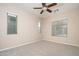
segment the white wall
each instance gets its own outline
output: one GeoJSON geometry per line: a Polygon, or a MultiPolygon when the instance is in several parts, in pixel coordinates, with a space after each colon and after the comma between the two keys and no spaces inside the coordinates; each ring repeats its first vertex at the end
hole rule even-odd
{"type": "Polygon", "coordinates": [[[11,4],[0,4],[0,50],[3,50],[7,48],[15,47],[20,45],[27,44],[34,41],[41,40],[39,39],[43,37],[44,40],[46,40],[54,42],[67,44],[72,45],[79,46],[79,10],[78,6],[77,8],[74,7],[75,8],[71,8],[71,6],[73,7],[72,5],[71,4],[69,8],[62,7],[64,8],[61,7],[60,10],[61,8],[60,12],[59,12],[55,14],[55,12],[53,15],[53,13],[46,17],[41,20],[42,24],[41,23],[42,28],[41,31],[42,29],[41,36],[38,30],[38,26],[39,18],[38,18],[35,16],[28,13],[19,7],[16,6],[11,4]],[[62,19],[63,17],[67,17],[69,19],[68,22],[69,20],[68,25],[68,36],[67,38],[61,37],[55,37],[51,35],[51,30],[52,32],[51,28],[52,22],[58,20],[62,19]],[[16,14],[18,16],[18,20],[16,21],[18,21],[17,25],[18,29],[17,27],[18,34],[12,35],[7,35],[7,15],[6,13],[8,12],[14,14],[16,14]],[[65,10],[66,9],[68,10],[65,10]]]}
{"type": "Polygon", "coordinates": [[[42,24],[42,31],[43,39],[46,40],[53,42],[61,43],[71,45],[78,46],[79,48],[79,4],[78,6],[74,4],[66,4],[66,5],[59,7],[59,12],[50,14],[50,15],[44,18],[43,17],[42,24]],[[65,17],[68,18],[68,37],[67,38],[65,37],[58,37],[50,35],[53,34],[51,33],[52,31],[52,22],[55,21],[59,20],[65,17]]]}
{"type": "Polygon", "coordinates": [[[0,4],[0,50],[4,50],[4,49],[18,46],[25,44],[28,44],[29,42],[36,41],[40,39],[40,34],[38,30],[38,25],[37,25],[39,21],[39,18],[35,17],[35,16],[28,13],[24,11],[22,11],[24,10],[11,4],[0,4]],[[18,18],[17,21],[17,29],[18,33],[17,34],[7,35],[7,12],[14,14],[16,14],[18,18]]]}

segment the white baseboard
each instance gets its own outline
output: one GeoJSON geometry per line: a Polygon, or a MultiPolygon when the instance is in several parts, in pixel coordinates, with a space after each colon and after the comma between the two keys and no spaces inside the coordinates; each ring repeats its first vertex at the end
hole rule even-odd
{"type": "Polygon", "coordinates": [[[23,42],[22,41],[23,44],[18,45],[11,47],[6,48],[2,49],[0,49],[0,51],[2,51],[14,48],[19,47],[21,46],[30,44],[41,40],[31,40],[33,41],[23,42]]]}
{"type": "Polygon", "coordinates": [[[79,47],[79,45],[74,44],[62,43],[63,42],[59,43],[61,42],[57,42],[50,40],[43,39],[43,40],[53,42],[61,44],[69,45],[72,46],[79,47]]]}

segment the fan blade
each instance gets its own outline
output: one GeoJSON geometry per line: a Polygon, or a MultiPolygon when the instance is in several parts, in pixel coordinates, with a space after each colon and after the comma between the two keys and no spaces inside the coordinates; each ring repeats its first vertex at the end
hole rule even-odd
{"type": "Polygon", "coordinates": [[[32,8],[35,9],[42,9],[42,7],[34,7],[36,8],[32,8]]]}
{"type": "Polygon", "coordinates": [[[46,5],[46,3],[42,3],[42,6],[45,7],[46,5]]]}
{"type": "Polygon", "coordinates": [[[53,6],[57,5],[57,3],[53,3],[51,4],[50,4],[47,6],[48,8],[53,6]]]}
{"type": "Polygon", "coordinates": [[[42,14],[44,11],[43,10],[39,13],[42,14]]]}
{"type": "Polygon", "coordinates": [[[49,9],[46,10],[51,13],[52,11],[49,9]]]}

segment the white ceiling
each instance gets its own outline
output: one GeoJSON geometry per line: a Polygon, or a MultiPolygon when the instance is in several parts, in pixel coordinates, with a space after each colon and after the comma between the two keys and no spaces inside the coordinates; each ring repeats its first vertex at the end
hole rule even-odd
{"type": "Polygon", "coordinates": [[[36,10],[32,8],[37,7],[41,7],[42,6],[41,3],[20,3],[16,4],[16,5],[22,8],[26,11],[39,17],[42,17],[42,15],[40,15],[40,11],[42,11],[40,9],[36,9],[36,10]]]}
{"type": "MultiPolygon", "coordinates": [[[[37,17],[41,17],[39,18],[44,17],[45,17],[49,15],[54,14],[54,13],[58,8],[59,11],[57,12],[60,12],[71,9],[71,8],[75,8],[75,7],[79,8],[79,3],[57,3],[59,4],[55,6],[50,8],[52,11],[52,13],[49,13],[45,11],[43,14],[40,14],[40,11],[42,10],[38,9],[32,9],[35,7],[41,7],[42,6],[41,3],[13,3],[15,4],[10,3],[10,4],[15,5],[16,5],[16,6],[21,8],[27,12],[37,16],[37,17]]],[[[47,4],[49,4],[48,2],[47,4]]]]}
{"type": "MultiPolygon", "coordinates": [[[[46,11],[42,14],[40,14],[40,11],[42,10],[38,9],[32,9],[35,7],[41,7],[42,6],[41,3],[17,3],[16,5],[22,8],[26,11],[39,17],[44,17],[48,15],[54,14],[54,12],[57,8],[58,9],[59,9],[60,12],[63,8],[63,10],[67,10],[72,8],[79,7],[79,4],[77,3],[57,3],[59,4],[55,6],[51,8],[50,8],[53,12],[51,13],[46,12],[46,11]]],[[[48,2],[47,4],[49,4],[48,2]]]]}
{"type": "MultiPolygon", "coordinates": [[[[44,12],[43,14],[40,14],[41,10],[39,9],[32,9],[35,7],[42,7],[42,4],[40,3],[16,3],[18,4],[14,4],[22,8],[26,11],[39,17],[42,17],[48,15],[49,14],[51,14],[45,11],[44,12]]],[[[51,8],[50,9],[52,10],[56,8],[57,7],[63,6],[63,4],[61,3],[59,4],[58,5],[51,8]]],[[[47,3],[47,5],[49,4],[51,3],[47,3]]]]}

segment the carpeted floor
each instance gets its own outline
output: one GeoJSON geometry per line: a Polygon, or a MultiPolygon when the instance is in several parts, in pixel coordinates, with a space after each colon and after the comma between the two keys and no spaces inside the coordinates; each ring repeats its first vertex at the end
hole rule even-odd
{"type": "Polygon", "coordinates": [[[79,48],[77,47],[66,45],[52,42],[42,40],[42,41],[37,42],[27,45],[26,45],[12,49],[11,49],[4,51],[0,52],[0,56],[79,56],[79,48]]]}

